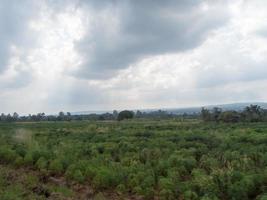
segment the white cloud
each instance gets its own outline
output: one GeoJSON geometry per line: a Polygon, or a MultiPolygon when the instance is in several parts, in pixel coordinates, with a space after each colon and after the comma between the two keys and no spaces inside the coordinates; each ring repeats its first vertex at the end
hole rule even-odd
{"type": "MultiPolygon", "coordinates": [[[[1,112],[12,112],[17,111],[24,114],[44,111],[50,113],[54,113],[60,110],[70,111],[81,110],[107,110],[129,108],[183,107],[188,106],[245,101],[267,101],[267,75],[267,39],[266,34],[267,5],[264,0],[249,1],[245,0],[229,1],[223,12],[215,13],[223,6],[225,1],[218,1],[214,4],[191,1],[183,1],[182,7],[171,1],[175,6],[159,6],[160,2],[143,5],[142,10],[139,4],[110,4],[110,1],[98,2],[89,5],[86,1],[71,1],[41,1],[37,4],[27,0],[28,5],[34,6],[36,12],[25,15],[23,11],[25,4],[18,4],[23,21],[19,26],[14,22],[10,29],[0,20],[0,40],[3,45],[0,48],[0,57],[4,57],[0,72],[0,103],[2,107],[1,112]],[[141,20],[148,10],[150,4],[158,13],[173,14],[172,9],[179,8],[186,24],[177,27],[177,22],[172,20],[172,16],[165,18],[161,16],[146,16],[146,20],[141,20]],[[139,12],[138,16],[133,16],[129,10],[139,12]],[[216,17],[215,21],[206,20],[211,16],[216,17]],[[155,37],[157,42],[148,42],[155,37]],[[227,13],[226,19],[221,13],[227,13]],[[13,33],[8,36],[2,36],[7,33],[13,33]],[[186,9],[189,13],[182,13],[186,9]],[[149,29],[155,30],[152,34],[149,29]],[[194,34],[183,35],[189,32],[194,34]],[[186,42],[186,47],[181,44],[186,42]],[[78,70],[80,75],[75,74],[78,70]],[[196,16],[201,18],[196,20],[196,16]]],[[[4,1],[0,3],[0,7],[8,9],[16,13],[16,8],[9,5],[15,2],[4,1]]],[[[7,14],[11,18],[13,14],[7,14]]]]}

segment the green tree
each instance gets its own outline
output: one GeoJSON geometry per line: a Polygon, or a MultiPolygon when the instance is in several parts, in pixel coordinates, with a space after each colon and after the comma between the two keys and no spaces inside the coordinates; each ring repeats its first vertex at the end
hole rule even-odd
{"type": "Polygon", "coordinates": [[[211,121],[212,117],[212,116],[209,110],[203,107],[201,110],[201,119],[204,121],[211,121]]]}
{"type": "Polygon", "coordinates": [[[220,117],[221,112],[222,114],[222,109],[217,107],[214,107],[212,111],[212,116],[211,114],[212,120],[213,121],[214,121],[218,122],[220,117]]]}
{"type": "Polygon", "coordinates": [[[121,111],[118,115],[117,120],[122,121],[120,120],[128,119],[132,119],[134,117],[134,113],[132,111],[124,110],[125,111],[121,111]]]}
{"type": "Polygon", "coordinates": [[[234,111],[224,111],[226,112],[222,112],[220,115],[220,121],[222,121],[228,123],[235,123],[240,121],[240,114],[238,112],[234,111]]]}
{"type": "Polygon", "coordinates": [[[264,117],[264,111],[260,106],[256,105],[251,105],[247,107],[246,107],[242,113],[244,120],[250,122],[256,122],[263,121],[264,117]]]}

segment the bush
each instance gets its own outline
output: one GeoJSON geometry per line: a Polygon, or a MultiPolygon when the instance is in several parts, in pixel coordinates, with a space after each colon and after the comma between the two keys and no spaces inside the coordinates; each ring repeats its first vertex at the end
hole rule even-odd
{"type": "Polygon", "coordinates": [[[58,173],[56,174],[62,173],[64,169],[62,164],[60,160],[56,159],[52,161],[49,165],[49,171],[50,169],[52,173],[58,173]]]}
{"type": "Polygon", "coordinates": [[[100,168],[97,172],[96,170],[96,174],[93,180],[93,185],[98,189],[106,189],[110,187],[115,187],[119,181],[120,180],[116,179],[114,172],[106,168],[100,168]]]}
{"type": "Polygon", "coordinates": [[[65,174],[68,179],[73,179],[74,173],[77,168],[76,165],[73,164],[69,166],[66,171],[65,174]]]}
{"type": "Polygon", "coordinates": [[[168,190],[173,191],[175,188],[175,186],[172,180],[168,178],[160,178],[159,181],[158,186],[160,190],[168,190]]]}
{"type": "Polygon", "coordinates": [[[85,177],[89,177],[87,178],[93,179],[95,177],[97,169],[96,167],[89,165],[88,165],[85,170],[84,173],[85,177]]]}
{"type": "Polygon", "coordinates": [[[205,171],[201,169],[194,169],[192,172],[192,179],[191,184],[193,187],[195,191],[197,191],[200,196],[202,196],[206,194],[218,193],[218,188],[214,182],[213,181],[212,176],[208,175],[207,175],[205,171]]]}
{"type": "Polygon", "coordinates": [[[172,191],[168,189],[164,189],[160,190],[160,191],[159,195],[161,200],[175,200],[175,198],[172,191]]]}
{"type": "Polygon", "coordinates": [[[20,186],[12,186],[14,187],[9,187],[5,190],[3,192],[0,197],[1,197],[1,200],[19,200],[23,199],[23,188],[20,186]]]}
{"type": "Polygon", "coordinates": [[[82,173],[79,169],[77,169],[74,171],[73,178],[74,180],[80,183],[83,183],[85,179],[84,175],[82,173]]]}
{"type": "Polygon", "coordinates": [[[47,169],[48,162],[47,161],[44,157],[40,157],[36,163],[36,167],[40,170],[44,170],[47,169]]]}
{"type": "Polygon", "coordinates": [[[144,188],[148,188],[152,187],[153,188],[155,184],[155,178],[149,175],[148,175],[144,177],[143,176],[143,181],[141,183],[141,187],[144,188]]]}
{"type": "Polygon", "coordinates": [[[24,157],[25,156],[27,151],[26,152],[26,148],[25,145],[19,144],[15,146],[15,149],[16,153],[22,157],[24,157]]]}
{"type": "Polygon", "coordinates": [[[148,200],[153,199],[154,195],[154,188],[150,188],[152,187],[148,188],[142,189],[142,192],[141,192],[144,197],[144,198],[148,200]]]}
{"type": "Polygon", "coordinates": [[[10,147],[1,147],[0,150],[0,162],[9,163],[14,162],[15,158],[16,160],[16,155],[15,151],[14,151],[10,149],[8,148],[10,147]]]}
{"type": "Polygon", "coordinates": [[[24,164],[29,165],[30,165],[30,166],[34,164],[33,156],[32,156],[31,152],[27,152],[24,158],[24,164]]]}
{"type": "Polygon", "coordinates": [[[14,164],[16,165],[14,166],[21,167],[24,163],[23,158],[21,156],[17,156],[17,159],[16,157],[14,164]]]}
{"type": "Polygon", "coordinates": [[[178,155],[173,154],[175,155],[170,156],[169,161],[170,166],[175,167],[177,167],[181,169],[185,168],[189,174],[193,169],[195,167],[196,167],[197,162],[194,157],[191,156],[185,157],[178,155]]]}
{"type": "Polygon", "coordinates": [[[184,194],[184,199],[187,200],[197,200],[198,199],[198,195],[194,192],[189,190],[190,191],[186,191],[184,194]]]}
{"type": "Polygon", "coordinates": [[[67,170],[65,174],[67,177],[68,178],[76,181],[80,183],[83,183],[85,180],[85,176],[82,172],[80,168],[79,170],[79,167],[73,164],[74,165],[70,165],[67,170]]]}

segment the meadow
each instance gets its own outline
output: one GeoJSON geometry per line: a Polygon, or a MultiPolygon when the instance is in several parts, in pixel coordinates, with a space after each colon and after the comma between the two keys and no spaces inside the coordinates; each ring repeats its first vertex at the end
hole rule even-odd
{"type": "Polygon", "coordinates": [[[127,199],[198,200],[245,200],[252,199],[267,200],[267,123],[226,123],[204,122],[197,120],[187,120],[183,121],[176,119],[162,120],[135,119],[120,121],[81,121],[59,122],[30,122],[0,123],[0,200],[38,199],[127,199]]]}

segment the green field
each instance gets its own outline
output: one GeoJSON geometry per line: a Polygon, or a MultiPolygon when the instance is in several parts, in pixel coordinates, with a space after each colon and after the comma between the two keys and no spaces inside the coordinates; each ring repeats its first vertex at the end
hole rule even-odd
{"type": "Polygon", "coordinates": [[[156,121],[148,120],[128,120],[119,122],[114,121],[92,122],[87,121],[73,122],[8,123],[0,123],[0,200],[32,199],[156,199],[169,200],[173,199],[186,200],[200,199],[205,200],[227,199],[240,200],[252,199],[267,200],[267,123],[245,123],[241,124],[205,123],[197,121],[160,120],[156,121]]]}

